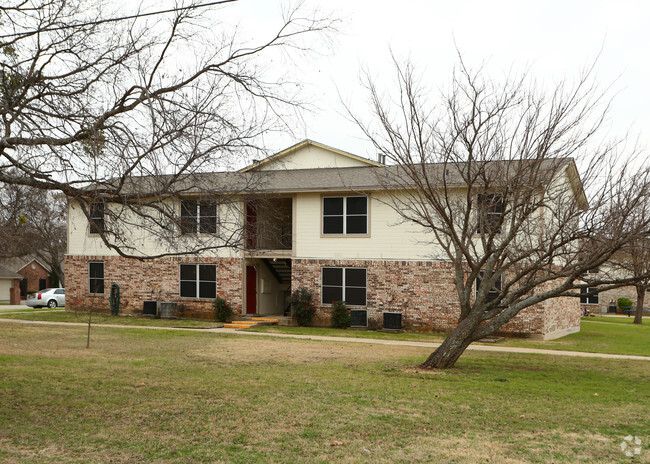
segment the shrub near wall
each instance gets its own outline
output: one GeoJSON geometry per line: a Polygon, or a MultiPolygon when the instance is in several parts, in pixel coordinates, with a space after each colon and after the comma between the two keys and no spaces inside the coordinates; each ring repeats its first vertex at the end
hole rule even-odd
{"type": "Polygon", "coordinates": [[[301,287],[292,293],[291,300],[291,306],[292,312],[299,326],[310,326],[316,310],[313,301],[313,297],[314,293],[310,290],[304,287],[301,287]]]}
{"type": "Polygon", "coordinates": [[[225,322],[229,321],[232,317],[233,313],[231,306],[227,303],[225,299],[218,296],[214,301],[213,305],[214,307],[216,320],[220,322],[225,322]]]}
{"type": "Polygon", "coordinates": [[[349,327],[350,323],[350,312],[344,302],[336,302],[332,305],[331,312],[331,323],[332,327],[337,328],[345,328],[349,327]]]}

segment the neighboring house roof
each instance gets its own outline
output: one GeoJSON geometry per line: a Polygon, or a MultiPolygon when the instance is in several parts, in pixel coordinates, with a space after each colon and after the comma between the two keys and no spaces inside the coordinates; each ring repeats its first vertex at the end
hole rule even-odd
{"type": "Polygon", "coordinates": [[[49,267],[34,256],[32,255],[24,255],[24,256],[8,258],[4,259],[0,261],[0,266],[15,272],[19,272],[31,263],[35,262],[44,268],[47,272],[51,271],[49,267]]]}
{"type": "Polygon", "coordinates": [[[0,266],[0,279],[22,279],[22,276],[1,265],[0,266]]]}
{"type": "Polygon", "coordinates": [[[315,147],[340,157],[346,158],[361,165],[372,166],[382,166],[382,164],[354,154],[326,145],[307,139],[296,144],[281,151],[262,160],[256,161],[252,164],[240,170],[239,172],[245,172],[254,171],[260,169],[268,168],[273,164],[281,164],[284,160],[297,152],[306,148],[315,147]]]}

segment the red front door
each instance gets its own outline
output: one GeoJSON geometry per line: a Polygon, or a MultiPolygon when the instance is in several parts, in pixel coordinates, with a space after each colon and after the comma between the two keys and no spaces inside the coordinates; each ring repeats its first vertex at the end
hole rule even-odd
{"type": "Polygon", "coordinates": [[[253,314],[257,313],[257,273],[255,267],[251,266],[246,266],[246,314],[253,314]]]}

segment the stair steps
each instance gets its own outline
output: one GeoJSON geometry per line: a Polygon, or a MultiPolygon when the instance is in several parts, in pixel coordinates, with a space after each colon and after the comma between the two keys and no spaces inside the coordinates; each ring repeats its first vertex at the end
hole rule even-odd
{"type": "Polygon", "coordinates": [[[256,317],[251,319],[233,321],[230,323],[224,323],[223,328],[243,329],[247,329],[254,326],[259,325],[278,325],[279,320],[275,318],[256,317]]]}

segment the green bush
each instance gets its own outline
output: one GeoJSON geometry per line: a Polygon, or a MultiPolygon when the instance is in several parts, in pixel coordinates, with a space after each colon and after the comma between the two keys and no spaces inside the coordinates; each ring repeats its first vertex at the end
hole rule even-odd
{"type": "Polygon", "coordinates": [[[332,327],[337,328],[347,328],[350,324],[350,313],[344,302],[334,302],[331,309],[331,323],[332,327]]]}
{"type": "Polygon", "coordinates": [[[628,308],[632,307],[633,302],[630,299],[622,297],[624,298],[618,298],[617,303],[618,307],[622,310],[628,309],[628,308]]]}
{"type": "Polygon", "coordinates": [[[301,287],[292,293],[290,303],[292,313],[295,317],[299,326],[307,326],[311,324],[316,309],[313,303],[313,292],[307,288],[301,287]]]}
{"type": "Polygon", "coordinates": [[[223,297],[218,297],[214,299],[213,305],[215,312],[215,317],[218,321],[222,322],[226,322],[232,318],[233,311],[230,305],[226,301],[223,297]]]}

